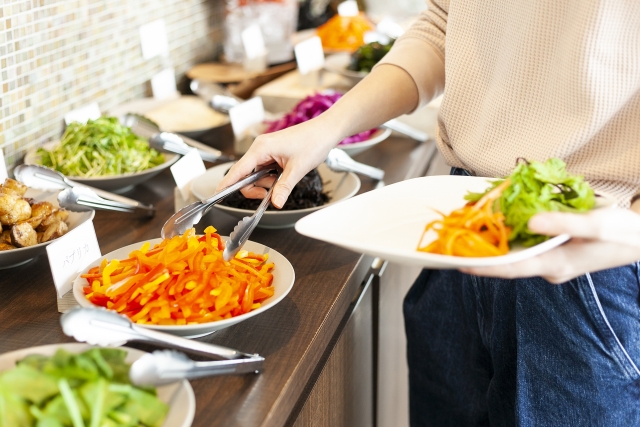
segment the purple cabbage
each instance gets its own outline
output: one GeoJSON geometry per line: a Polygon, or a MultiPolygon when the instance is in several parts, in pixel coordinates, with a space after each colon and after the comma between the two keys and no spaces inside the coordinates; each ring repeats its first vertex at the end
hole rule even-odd
{"type": "MultiPolygon", "coordinates": [[[[291,111],[281,118],[274,121],[266,122],[268,126],[265,133],[269,133],[277,131],[302,123],[318,116],[330,108],[343,95],[339,93],[327,93],[325,94],[318,93],[309,96],[296,105],[291,111]]],[[[348,137],[341,141],[339,145],[345,145],[364,141],[370,138],[378,129],[374,128],[348,137]]]]}

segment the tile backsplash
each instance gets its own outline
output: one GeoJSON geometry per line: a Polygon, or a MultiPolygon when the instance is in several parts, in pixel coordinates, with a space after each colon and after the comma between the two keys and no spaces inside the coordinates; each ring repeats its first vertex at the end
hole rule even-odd
{"type": "Polygon", "coordinates": [[[178,77],[195,64],[212,59],[221,46],[224,5],[223,0],[0,0],[0,146],[4,152],[8,168],[20,163],[28,148],[59,137],[64,115],[70,111],[96,101],[103,113],[123,102],[149,95],[149,79],[168,65],[175,68],[178,77]],[[139,26],[158,19],[164,19],[170,51],[168,57],[156,57],[146,61],[142,57],[139,34],[139,26]]]}

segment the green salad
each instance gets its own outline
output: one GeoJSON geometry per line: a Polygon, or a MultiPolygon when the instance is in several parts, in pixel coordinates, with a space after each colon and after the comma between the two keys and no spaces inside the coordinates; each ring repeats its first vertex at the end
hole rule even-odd
{"type": "Polygon", "coordinates": [[[388,53],[393,45],[394,40],[392,40],[386,44],[382,44],[378,42],[374,42],[360,46],[352,55],[350,64],[347,69],[353,71],[370,72],[375,65],[388,53]]]}
{"type": "Polygon", "coordinates": [[[164,155],[149,147],[147,141],[133,133],[130,128],[121,124],[117,118],[111,117],[102,117],[95,120],[90,120],[85,124],[75,122],[68,125],[59,144],[52,152],[41,148],[37,151],[40,158],[40,164],[54,169],[68,176],[89,178],[91,177],[110,176],[140,172],[162,164],[165,160],[164,155]]]}
{"type": "Polygon", "coordinates": [[[532,233],[528,228],[528,220],[537,213],[553,211],[578,213],[588,211],[595,206],[595,195],[593,190],[582,176],[569,174],[566,169],[566,165],[561,159],[553,158],[543,162],[521,160],[508,178],[494,181],[489,189],[483,193],[470,193],[464,198],[473,202],[477,201],[485,194],[501,184],[506,180],[510,180],[510,184],[506,187],[497,200],[498,208],[505,216],[505,224],[513,229],[508,241],[517,241],[527,247],[543,242],[550,237],[532,233]]]}
{"type": "Polygon", "coordinates": [[[59,348],[54,356],[30,355],[18,362],[14,369],[0,373],[0,427],[161,427],[170,407],[157,398],[154,389],[142,389],[131,385],[128,375],[129,365],[125,362],[126,350],[111,348],[94,348],[76,355],[59,348]]]}

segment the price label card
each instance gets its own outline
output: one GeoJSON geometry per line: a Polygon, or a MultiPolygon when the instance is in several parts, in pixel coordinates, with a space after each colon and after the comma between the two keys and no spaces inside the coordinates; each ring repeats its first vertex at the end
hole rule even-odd
{"type": "Polygon", "coordinates": [[[358,15],[359,12],[357,2],[354,0],[348,0],[339,4],[337,8],[338,10],[338,14],[345,17],[358,15]]]}
{"type": "Polygon", "coordinates": [[[175,70],[172,68],[168,68],[156,74],[151,79],[151,86],[154,99],[161,100],[175,98],[179,95],[177,91],[175,75],[175,70]]]}
{"type": "Polygon", "coordinates": [[[141,26],[139,30],[139,34],[141,45],[143,59],[148,60],[156,56],[168,56],[169,50],[167,35],[164,20],[160,19],[141,26]]]}
{"type": "Polygon", "coordinates": [[[50,243],[46,248],[54,283],[59,297],[61,297],[71,290],[73,281],[82,270],[89,264],[102,256],[92,221],[87,221],[82,224],[61,237],[50,243]]]}
{"type": "Polygon", "coordinates": [[[295,45],[294,50],[297,63],[300,74],[305,75],[313,71],[319,70],[323,67],[325,59],[321,41],[319,37],[316,36],[301,42],[295,45]]]}
{"type": "Polygon", "coordinates": [[[3,150],[0,147],[0,184],[4,182],[4,180],[8,177],[3,150]]]}
{"type": "Polygon", "coordinates": [[[230,109],[229,116],[234,134],[237,138],[242,136],[249,128],[262,122],[265,118],[265,113],[263,103],[261,97],[255,97],[230,109]]]}
{"type": "Polygon", "coordinates": [[[97,103],[92,103],[87,105],[71,111],[64,116],[64,120],[66,125],[68,125],[73,122],[86,123],[89,119],[94,120],[101,117],[101,112],[99,107],[97,103]]]}
{"type": "Polygon", "coordinates": [[[240,33],[246,56],[249,60],[266,55],[266,47],[260,26],[257,24],[252,24],[240,33]]]}
{"type": "Polygon", "coordinates": [[[203,161],[197,149],[194,148],[186,155],[170,167],[171,172],[178,188],[184,200],[189,199],[191,181],[206,172],[206,169],[203,161]]]}

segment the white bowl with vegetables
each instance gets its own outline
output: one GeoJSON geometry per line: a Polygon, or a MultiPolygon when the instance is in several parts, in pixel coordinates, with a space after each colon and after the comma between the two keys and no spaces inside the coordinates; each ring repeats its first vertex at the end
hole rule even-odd
{"type": "Polygon", "coordinates": [[[78,343],[46,345],[22,349],[0,355],[0,388],[4,389],[3,398],[5,404],[0,407],[0,415],[7,425],[14,427],[69,425],[101,426],[132,425],[150,427],[190,427],[195,414],[195,397],[191,385],[185,380],[155,388],[156,395],[128,384],[128,366],[144,355],[142,351],[126,347],[116,348],[100,348],[78,343]],[[91,353],[84,355],[79,354],[93,349],[91,353]]]}
{"type": "Polygon", "coordinates": [[[47,166],[62,173],[76,182],[104,190],[119,193],[128,191],[135,186],[152,178],[177,161],[180,156],[174,154],[160,153],[150,148],[145,140],[132,133],[130,129],[120,124],[116,118],[103,117],[85,124],[73,123],[68,126],[61,140],[45,144],[41,147],[28,151],[23,163],[47,166]]]}

